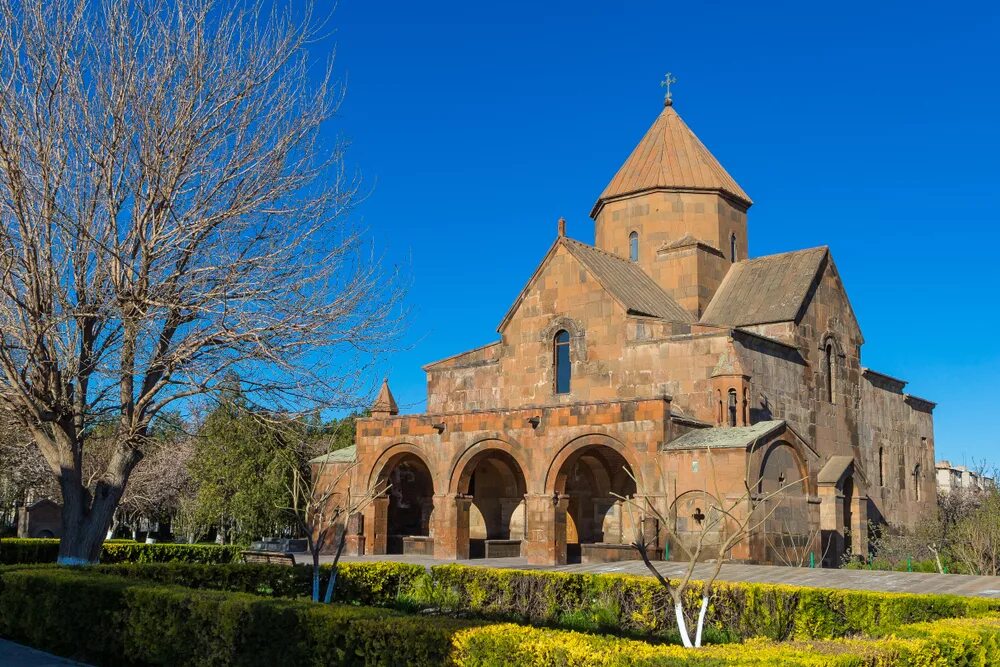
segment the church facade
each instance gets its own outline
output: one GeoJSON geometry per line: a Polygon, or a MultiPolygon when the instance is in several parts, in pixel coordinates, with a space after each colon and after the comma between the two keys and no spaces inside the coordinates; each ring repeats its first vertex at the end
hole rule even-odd
{"type": "MultiPolygon", "coordinates": [[[[368,418],[358,419],[355,447],[332,454],[323,474],[346,471],[353,494],[389,487],[349,524],[349,548],[361,554],[416,553],[447,559],[518,556],[538,565],[637,558],[629,545],[638,529],[655,536],[652,556],[676,558],[707,529],[702,522],[712,506],[762,514],[727,556],[751,563],[837,565],[847,554],[866,555],[870,523],[910,526],[935,511],[933,403],[905,393],[905,382],[865,367],[860,356],[864,339],[828,247],[750,258],[747,217],[752,201],[681,119],[668,98],[662,111],[593,206],[594,246],[568,238],[561,220],[554,243],[498,325],[498,341],[427,365],[427,413],[401,416],[386,382],[368,418]],[[657,508],[661,521],[637,515],[620,497],[635,498],[657,508]]],[[[721,520],[709,542],[733,528],[721,520]]]]}

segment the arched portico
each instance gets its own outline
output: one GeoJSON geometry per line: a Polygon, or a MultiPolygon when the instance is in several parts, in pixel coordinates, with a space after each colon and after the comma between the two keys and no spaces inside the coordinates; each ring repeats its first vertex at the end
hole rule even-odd
{"type": "Polygon", "coordinates": [[[819,510],[809,503],[811,484],[806,463],[799,451],[793,444],[784,440],[777,440],[763,447],[750,468],[753,477],[748,482],[757,502],[756,508],[757,514],[752,520],[751,550],[753,560],[793,566],[807,565],[811,553],[814,559],[819,558],[819,510]]]}
{"type": "Polygon", "coordinates": [[[431,470],[419,449],[411,445],[401,444],[387,450],[377,465],[373,468],[372,481],[376,488],[388,489],[381,497],[375,499],[366,515],[366,520],[371,527],[368,552],[376,554],[397,553],[413,553],[432,555],[430,528],[434,507],[434,482],[431,470]]]}
{"type": "Polygon", "coordinates": [[[468,511],[457,512],[457,522],[455,536],[457,557],[507,557],[520,555],[520,548],[525,532],[525,495],[527,490],[523,466],[509,445],[501,441],[487,441],[476,445],[467,450],[454,467],[449,489],[456,499],[464,499],[468,504],[468,511]]]}
{"type": "MultiPolygon", "coordinates": [[[[636,527],[631,525],[629,513],[617,496],[629,497],[636,495],[638,467],[632,459],[632,453],[618,441],[605,436],[585,436],[568,443],[555,457],[546,477],[545,490],[551,495],[553,510],[553,549],[556,563],[588,561],[588,552],[615,550],[613,558],[617,559],[621,552],[628,552],[628,545],[631,541],[636,527]]],[[[602,560],[609,556],[601,555],[602,560]]]]}

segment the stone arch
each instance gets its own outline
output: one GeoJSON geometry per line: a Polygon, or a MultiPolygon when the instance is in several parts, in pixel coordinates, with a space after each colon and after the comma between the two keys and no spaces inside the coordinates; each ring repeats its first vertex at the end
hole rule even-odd
{"type": "MultiPolygon", "coordinates": [[[[449,487],[449,492],[469,500],[469,511],[461,513],[458,520],[464,524],[456,527],[456,534],[463,540],[468,540],[468,556],[472,558],[513,556],[520,555],[520,544],[525,535],[525,496],[527,489],[523,463],[510,445],[501,441],[483,441],[466,450],[454,466],[449,487]]],[[[463,553],[466,545],[459,546],[459,553],[463,553]]]]}
{"type": "Polygon", "coordinates": [[[575,319],[564,316],[556,316],[539,332],[540,340],[546,345],[551,345],[557,332],[564,330],[570,334],[570,356],[572,362],[587,362],[586,330],[583,324],[575,319]]]}
{"type": "Polygon", "coordinates": [[[717,552],[717,547],[725,537],[725,516],[720,510],[720,504],[713,494],[707,491],[698,489],[685,492],[675,498],[670,507],[669,517],[673,524],[673,542],[681,542],[672,545],[671,552],[678,553],[681,559],[687,559],[689,554],[693,554],[702,533],[706,533],[703,544],[702,560],[714,558],[717,552]]]}
{"type": "Polygon", "coordinates": [[[598,446],[612,450],[622,457],[635,477],[639,488],[645,488],[641,469],[632,451],[619,441],[609,436],[601,434],[591,434],[578,437],[564,445],[554,456],[546,472],[542,491],[547,495],[561,494],[565,485],[565,475],[562,471],[566,463],[571,457],[578,456],[581,451],[587,448],[598,446]]]}
{"type": "Polygon", "coordinates": [[[807,465],[800,452],[789,441],[777,440],[762,448],[760,457],[755,457],[755,472],[756,480],[751,487],[757,495],[758,501],[757,509],[760,519],[752,520],[757,526],[756,535],[751,535],[755,559],[777,564],[801,565],[814,546],[816,531],[809,503],[810,485],[807,465]]]}
{"type": "Polygon", "coordinates": [[[557,548],[566,550],[557,557],[560,562],[574,562],[583,558],[584,549],[618,548],[631,542],[634,529],[630,524],[622,502],[615,496],[634,496],[638,487],[632,475],[639,475],[639,468],[631,452],[619,442],[607,436],[590,435],[578,438],[564,446],[556,455],[548,471],[544,487],[547,494],[560,501],[559,506],[564,521],[557,522],[564,534],[557,536],[557,548]]]}
{"type": "Polygon", "coordinates": [[[386,449],[373,467],[369,482],[387,489],[384,495],[373,503],[379,509],[374,514],[375,553],[420,553],[430,545],[430,525],[434,507],[435,482],[433,472],[420,448],[410,443],[399,443],[386,449]],[[411,551],[414,547],[419,551],[411,551]]]}

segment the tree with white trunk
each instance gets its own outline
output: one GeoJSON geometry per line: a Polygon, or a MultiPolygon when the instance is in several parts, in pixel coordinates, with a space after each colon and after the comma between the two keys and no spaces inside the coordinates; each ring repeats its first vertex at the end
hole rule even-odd
{"type": "Polygon", "coordinates": [[[159,413],[216,389],[225,373],[238,373],[253,400],[283,414],[341,404],[358,395],[365,368],[393,339],[398,327],[400,293],[347,214],[358,197],[359,182],[345,170],[342,142],[324,140],[343,93],[332,77],[332,60],[314,67],[307,53],[323,34],[310,5],[209,0],[0,0],[0,403],[31,436],[59,484],[64,508],[59,562],[93,563],[159,413]],[[82,463],[95,425],[111,423],[113,443],[102,470],[88,481],[82,463]]]}
{"type": "Polygon", "coordinates": [[[728,497],[722,492],[717,477],[710,447],[706,452],[709,472],[714,482],[714,489],[702,489],[706,494],[707,506],[694,521],[693,539],[683,539],[678,533],[676,521],[642,496],[642,489],[637,486],[637,495],[628,497],[615,496],[624,503],[632,524],[634,539],[632,544],[650,573],[671,597],[676,623],[682,643],[687,648],[702,647],[703,634],[713,587],[721,571],[722,565],[730,559],[733,548],[763,526],[780,505],[782,493],[804,483],[804,478],[784,484],[769,492],[759,492],[759,479],[752,479],[749,470],[744,481],[744,491],[737,497],[728,497]],[[681,552],[686,566],[680,578],[674,581],[660,572],[650,558],[650,551],[657,543],[657,531],[648,531],[645,519],[654,519],[659,529],[666,534],[681,552]],[[695,585],[700,588],[700,607],[694,620],[694,632],[692,637],[684,607],[685,598],[695,585]],[[700,582],[694,581],[696,565],[706,561],[712,566],[709,575],[700,582]]]}

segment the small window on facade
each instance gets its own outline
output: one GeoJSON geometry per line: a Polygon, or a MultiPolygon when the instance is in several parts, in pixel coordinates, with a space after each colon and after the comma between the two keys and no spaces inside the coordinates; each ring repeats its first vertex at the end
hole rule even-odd
{"type": "Polygon", "coordinates": [[[639,254],[639,241],[637,232],[633,231],[629,236],[629,257],[632,262],[637,262],[639,254]]]}
{"type": "Polygon", "coordinates": [[[744,392],[742,409],[743,424],[746,426],[750,426],[749,404],[750,406],[749,394],[749,390],[745,388],[744,392]]]}
{"type": "Polygon", "coordinates": [[[827,400],[833,404],[835,401],[835,380],[834,347],[832,342],[827,342],[825,350],[825,357],[824,366],[826,385],[827,400]]]}
{"type": "Polygon", "coordinates": [[[921,498],[921,467],[918,463],[914,469],[913,475],[914,477],[914,486],[915,500],[920,502],[921,498]]]}
{"type": "Polygon", "coordinates": [[[571,369],[570,350],[570,334],[565,330],[561,330],[555,335],[554,342],[554,363],[555,393],[560,394],[565,394],[570,392],[571,369]]]}
{"type": "Polygon", "coordinates": [[[728,406],[729,426],[734,427],[737,425],[737,393],[735,389],[731,388],[728,393],[728,406]]]}
{"type": "Polygon", "coordinates": [[[878,454],[879,480],[879,486],[885,486],[884,449],[880,446],[878,454]]]}
{"type": "Polygon", "coordinates": [[[732,233],[730,240],[730,247],[731,261],[735,263],[737,260],[737,244],[736,235],[732,233]]]}
{"type": "Polygon", "coordinates": [[[724,421],[724,411],[722,398],[721,391],[717,391],[717,399],[718,409],[717,424],[722,425],[724,421]]]}

